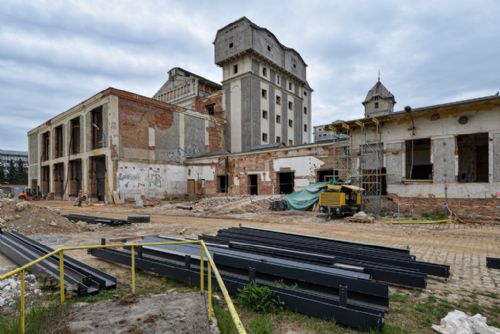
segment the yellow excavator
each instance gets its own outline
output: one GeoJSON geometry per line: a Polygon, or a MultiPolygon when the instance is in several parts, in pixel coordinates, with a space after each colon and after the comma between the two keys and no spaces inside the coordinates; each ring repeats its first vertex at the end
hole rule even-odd
{"type": "Polygon", "coordinates": [[[319,210],[326,215],[327,219],[352,215],[360,211],[362,200],[362,193],[364,189],[353,185],[335,184],[330,184],[325,186],[325,191],[321,192],[319,196],[319,210]]]}

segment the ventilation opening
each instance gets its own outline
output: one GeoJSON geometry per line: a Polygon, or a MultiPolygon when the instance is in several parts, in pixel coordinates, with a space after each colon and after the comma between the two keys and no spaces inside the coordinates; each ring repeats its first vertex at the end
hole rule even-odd
{"type": "Polygon", "coordinates": [[[282,194],[288,194],[294,192],[294,172],[280,172],[276,174],[278,174],[279,188],[279,193],[282,194]]]}
{"type": "Polygon", "coordinates": [[[469,182],[488,182],[488,168],[489,162],[488,141],[489,143],[488,133],[476,133],[478,134],[462,135],[457,136],[458,158],[458,182],[466,183],[469,182]]]}
{"type": "Polygon", "coordinates": [[[431,162],[431,141],[429,137],[424,139],[420,139],[410,140],[406,141],[406,178],[413,180],[432,180],[433,170],[433,166],[431,162]]]}
{"type": "Polygon", "coordinates": [[[249,193],[251,195],[258,195],[258,175],[248,175],[249,193]]]}

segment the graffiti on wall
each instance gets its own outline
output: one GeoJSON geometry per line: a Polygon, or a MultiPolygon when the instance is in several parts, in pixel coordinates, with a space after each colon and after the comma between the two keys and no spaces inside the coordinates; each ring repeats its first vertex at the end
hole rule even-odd
{"type": "Polygon", "coordinates": [[[185,149],[179,148],[175,150],[171,151],[167,153],[167,157],[169,161],[173,161],[181,163],[185,161],[187,157],[192,157],[197,156],[201,154],[201,150],[198,144],[189,144],[185,149]]]}

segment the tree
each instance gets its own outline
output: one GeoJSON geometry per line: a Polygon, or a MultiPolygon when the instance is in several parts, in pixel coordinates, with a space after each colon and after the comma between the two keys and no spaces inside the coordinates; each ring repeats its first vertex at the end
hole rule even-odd
{"type": "Polygon", "coordinates": [[[4,167],[2,162],[0,160],[0,184],[2,184],[6,182],[6,177],[4,167]]]}
{"type": "Polygon", "coordinates": [[[24,162],[20,159],[18,159],[16,167],[16,184],[22,185],[26,185],[28,184],[28,180],[27,169],[24,165],[24,162]]]}
{"type": "Polygon", "coordinates": [[[16,182],[16,170],[15,165],[13,160],[11,160],[10,159],[9,164],[7,171],[7,176],[6,180],[8,184],[15,184],[16,182]]]}

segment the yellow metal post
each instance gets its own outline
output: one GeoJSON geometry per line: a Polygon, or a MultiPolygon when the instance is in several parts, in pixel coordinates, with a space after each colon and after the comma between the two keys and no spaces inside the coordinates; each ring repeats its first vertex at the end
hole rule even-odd
{"type": "Polygon", "coordinates": [[[65,294],[64,275],[64,255],[62,249],[59,254],[59,260],[60,280],[60,303],[63,304],[64,304],[65,300],[65,294]]]}
{"type": "Polygon", "coordinates": [[[135,247],[133,244],[131,247],[131,262],[132,280],[132,294],[135,294],[135,278],[136,280],[135,273],[135,247]]]}
{"type": "Polygon", "coordinates": [[[21,334],[25,334],[25,272],[23,269],[21,272],[21,291],[20,310],[20,328],[21,334]]]}
{"type": "Polygon", "coordinates": [[[204,292],[204,249],[200,243],[200,292],[204,292]]]}
{"type": "Polygon", "coordinates": [[[211,264],[209,263],[207,263],[208,275],[208,317],[210,322],[212,319],[212,272],[211,264]]]}

